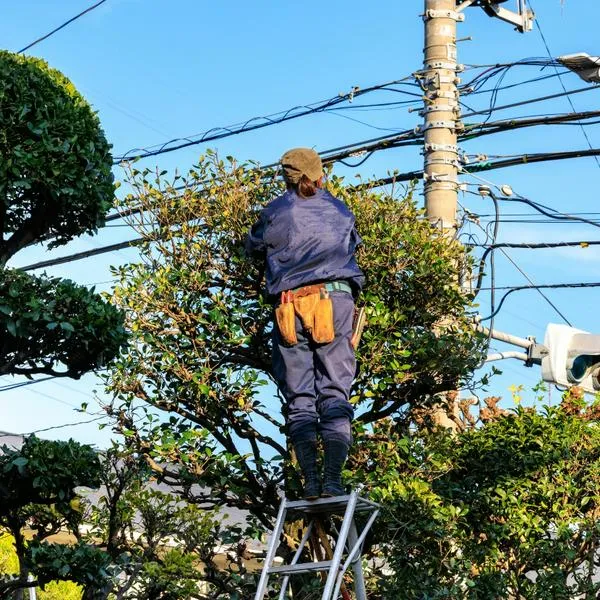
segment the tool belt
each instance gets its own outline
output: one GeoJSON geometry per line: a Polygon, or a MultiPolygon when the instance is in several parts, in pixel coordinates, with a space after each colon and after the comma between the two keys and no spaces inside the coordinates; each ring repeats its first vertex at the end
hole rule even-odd
{"type": "Polygon", "coordinates": [[[278,328],[284,343],[290,346],[297,344],[296,324],[295,320],[296,314],[300,319],[304,330],[315,343],[324,344],[330,343],[335,337],[333,314],[333,304],[328,291],[337,290],[351,292],[350,286],[344,282],[331,282],[305,286],[292,291],[285,291],[281,293],[281,301],[275,310],[275,315],[278,328]]]}

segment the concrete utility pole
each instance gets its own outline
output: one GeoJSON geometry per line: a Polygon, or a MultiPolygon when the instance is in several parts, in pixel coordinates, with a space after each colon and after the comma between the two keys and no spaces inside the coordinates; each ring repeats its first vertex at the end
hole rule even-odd
{"type": "Polygon", "coordinates": [[[521,33],[532,29],[533,12],[526,7],[526,0],[517,0],[517,11],[513,12],[500,6],[508,0],[424,0],[425,41],[423,70],[418,76],[425,91],[423,112],[424,122],[422,129],[424,136],[424,191],[426,214],[428,219],[450,234],[454,233],[456,226],[456,211],[459,186],[458,182],[459,160],[457,134],[461,128],[458,85],[460,81],[458,74],[460,68],[457,62],[457,22],[464,21],[465,16],[462,11],[471,6],[481,7],[489,16],[496,17],[515,26],[521,33]]]}
{"type": "Polygon", "coordinates": [[[458,188],[458,147],[457,132],[460,121],[459,94],[458,87],[456,33],[458,20],[464,20],[464,14],[457,11],[456,0],[425,0],[425,11],[423,16],[425,23],[424,67],[421,76],[421,83],[425,91],[423,112],[424,120],[423,128],[424,136],[424,190],[426,214],[429,220],[450,233],[455,231],[458,188]]]}
{"type": "MultiPolygon", "coordinates": [[[[417,76],[425,92],[423,112],[424,123],[421,129],[424,136],[424,192],[426,217],[449,236],[456,232],[456,219],[459,185],[458,176],[459,166],[458,133],[463,126],[460,119],[459,88],[460,79],[457,75],[461,69],[457,62],[457,23],[466,17],[462,11],[471,6],[479,6],[488,14],[515,25],[518,30],[524,32],[531,29],[533,14],[526,6],[526,0],[517,0],[517,13],[498,6],[507,0],[425,0],[423,18],[425,23],[424,68],[417,76]]],[[[456,430],[458,421],[458,407],[457,400],[448,395],[449,404],[447,408],[437,407],[433,413],[434,421],[441,426],[456,430]]]]}

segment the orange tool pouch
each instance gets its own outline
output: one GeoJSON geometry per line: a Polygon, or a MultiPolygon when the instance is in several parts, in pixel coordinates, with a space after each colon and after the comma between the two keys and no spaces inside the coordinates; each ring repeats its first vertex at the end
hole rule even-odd
{"type": "Polygon", "coordinates": [[[297,339],[295,323],[295,315],[294,304],[292,300],[291,292],[282,292],[281,297],[281,302],[275,310],[275,315],[278,328],[281,336],[285,344],[289,346],[295,345],[297,343],[297,339]]]}
{"type": "Polygon", "coordinates": [[[321,285],[312,285],[301,288],[295,292],[283,292],[281,304],[276,309],[276,318],[280,333],[286,344],[293,345],[297,343],[297,339],[295,327],[295,314],[299,317],[305,331],[315,343],[323,344],[330,343],[335,337],[333,314],[333,303],[325,287],[321,285]]]}

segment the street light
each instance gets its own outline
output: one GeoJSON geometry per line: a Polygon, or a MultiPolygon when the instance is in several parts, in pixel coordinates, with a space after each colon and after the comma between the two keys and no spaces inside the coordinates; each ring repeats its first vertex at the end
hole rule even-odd
{"type": "Polygon", "coordinates": [[[532,10],[527,7],[527,0],[516,0],[516,11],[512,11],[500,6],[508,0],[458,0],[458,10],[463,10],[469,6],[480,6],[490,16],[496,17],[515,26],[518,31],[523,32],[531,31],[533,24],[534,14],[532,10]]]}
{"type": "Polygon", "coordinates": [[[579,77],[588,82],[595,83],[600,83],[600,57],[596,57],[590,56],[586,53],[576,53],[559,57],[558,56],[558,61],[570,70],[576,73],[579,77]]]}

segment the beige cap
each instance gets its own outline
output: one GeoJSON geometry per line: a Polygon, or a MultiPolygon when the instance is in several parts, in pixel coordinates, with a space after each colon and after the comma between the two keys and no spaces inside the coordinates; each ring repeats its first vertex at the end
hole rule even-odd
{"type": "Polygon", "coordinates": [[[295,148],[285,152],[280,161],[283,169],[285,179],[291,183],[298,183],[303,175],[306,175],[310,181],[314,182],[320,179],[324,174],[321,160],[317,152],[309,148],[295,148]]]}

